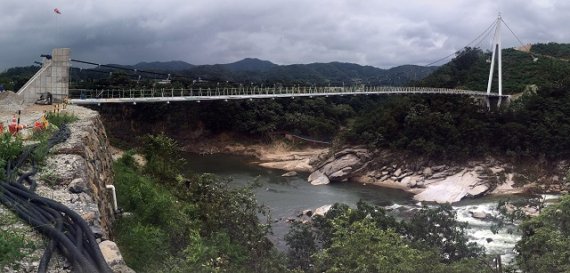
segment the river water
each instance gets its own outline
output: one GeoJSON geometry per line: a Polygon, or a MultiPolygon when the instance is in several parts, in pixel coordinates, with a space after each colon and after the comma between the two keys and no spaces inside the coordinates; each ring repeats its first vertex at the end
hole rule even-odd
{"type": "MultiPolygon", "coordinates": [[[[244,185],[257,179],[261,185],[255,192],[258,203],[265,205],[270,209],[272,219],[274,219],[272,240],[278,249],[287,249],[283,238],[289,229],[286,219],[295,217],[304,210],[309,209],[313,210],[321,206],[336,203],[345,203],[352,206],[360,200],[373,204],[383,206],[397,217],[402,216],[422,206],[412,199],[412,195],[400,190],[383,188],[355,183],[335,183],[327,185],[314,186],[308,183],[306,174],[302,174],[292,177],[281,177],[284,171],[261,168],[253,163],[253,159],[248,157],[228,155],[203,155],[187,154],[188,172],[203,173],[211,173],[224,177],[229,177],[236,186],[244,185]]],[[[467,233],[470,240],[484,246],[488,254],[501,254],[504,262],[510,261],[514,256],[513,247],[520,238],[515,227],[503,230],[495,235],[491,230],[492,221],[475,219],[471,215],[470,211],[482,211],[491,215],[498,215],[496,208],[498,201],[507,199],[504,197],[485,197],[480,199],[462,201],[453,205],[457,213],[458,220],[469,223],[467,233]]],[[[525,197],[512,196],[508,199],[520,199],[525,197]]]]}

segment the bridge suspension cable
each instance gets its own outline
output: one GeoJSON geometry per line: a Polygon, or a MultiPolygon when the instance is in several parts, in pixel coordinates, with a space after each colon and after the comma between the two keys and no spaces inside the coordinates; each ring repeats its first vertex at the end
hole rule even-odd
{"type": "MultiPolygon", "coordinates": [[[[497,20],[494,20],[492,24],[491,24],[480,34],[474,39],[465,46],[463,48],[469,47],[475,43],[475,42],[480,41],[476,44],[475,48],[476,47],[481,44],[482,41],[486,39],[483,39],[488,36],[497,24],[497,20]]],[[[442,58],[440,58],[426,65],[426,66],[430,66],[434,64],[438,63],[451,57],[456,55],[457,51],[454,52],[442,58]]]]}
{"type": "MultiPolygon", "coordinates": [[[[150,74],[164,77],[169,80],[175,78],[183,79],[195,82],[203,80],[203,81],[216,82],[222,82],[234,84],[241,84],[233,81],[225,80],[219,80],[201,77],[197,79],[192,77],[178,74],[174,73],[164,73],[151,71],[132,68],[121,66],[99,64],[94,62],[75,59],[71,59],[70,61],[84,64],[93,65],[99,67],[103,67],[113,69],[128,71],[133,72],[137,75],[142,76],[146,78],[151,78],[141,74],[150,74]]],[[[95,69],[87,69],[87,70],[97,72],[104,73],[108,73],[110,72],[105,72],[95,69]]],[[[156,79],[155,77],[151,79],[156,79]]]]}

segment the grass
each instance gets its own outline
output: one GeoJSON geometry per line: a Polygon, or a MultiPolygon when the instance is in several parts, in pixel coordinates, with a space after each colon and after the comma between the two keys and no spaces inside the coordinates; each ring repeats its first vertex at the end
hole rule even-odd
{"type": "Polygon", "coordinates": [[[41,172],[40,176],[40,180],[44,181],[45,182],[49,185],[51,186],[55,186],[57,183],[57,176],[53,170],[46,170],[45,172],[41,172]]]}
{"type": "MultiPolygon", "coordinates": [[[[6,266],[12,265],[17,261],[21,259],[35,250],[35,245],[25,238],[25,234],[20,231],[6,230],[0,228],[0,271],[6,266]]],[[[15,137],[8,133],[0,134],[0,167],[2,171],[0,171],[0,179],[5,180],[5,174],[4,170],[8,161],[16,159],[22,152],[24,148],[23,141],[19,137],[15,137]]],[[[48,154],[47,141],[55,132],[55,128],[51,128],[46,130],[37,131],[33,133],[32,140],[39,141],[38,145],[32,153],[32,157],[38,162],[42,162],[48,154]]],[[[50,123],[58,127],[64,124],[78,120],[78,118],[72,114],[64,113],[48,113],[47,118],[50,123]]],[[[14,224],[17,220],[16,216],[4,215],[0,219],[0,227],[2,226],[14,224]]],[[[52,183],[55,181],[53,172],[48,172],[42,176],[42,179],[52,183]]]]}
{"type": "Polygon", "coordinates": [[[35,250],[35,247],[33,243],[26,240],[25,235],[15,231],[10,231],[0,230],[0,269],[3,269],[5,266],[10,265],[24,257],[35,250]]]}
{"type": "Polygon", "coordinates": [[[23,149],[23,144],[22,140],[18,137],[14,137],[8,133],[0,134],[0,179],[6,179],[5,174],[5,170],[7,163],[11,160],[15,160],[19,156],[23,149]]]}
{"type": "Polygon", "coordinates": [[[71,123],[78,120],[79,118],[73,114],[69,113],[48,113],[46,117],[49,123],[54,125],[58,127],[62,126],[60,125],[71,123]]]}

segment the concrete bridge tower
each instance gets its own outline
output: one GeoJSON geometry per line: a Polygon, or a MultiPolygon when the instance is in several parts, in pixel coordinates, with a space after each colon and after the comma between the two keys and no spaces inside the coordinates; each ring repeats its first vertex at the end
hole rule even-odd
{"type": "Polygon", "coordinates": [[[23,97],[25,102],[34,102],[40,98],[40,94],[48,92],[52,93],[54,102],[62,101],[64,97],[68,96],[69,90],[69,84],[70,54],[71,50],[68,48],[57,48],[52,50],[52,55],[44,55],[42,67],[17,93],[23,97]]]}
{"type": "MultiPolygon", "coordinates": [[[[487,91],[487,95],[490,95],[492,86],[494,72],[495,66],[495,59],[498,63],[498,92],[499,96],[498,99],[497,106],[500,106],[502,99],[502,95],[503,91],[502,86],[502,53],[501,30],[501,24],[503,21],[500,13],[497,19],[495,27],[495,31],[492,44],[493,48],[491,60],[491,65],[489,75],[487,91]]],[[[489,102],[490,98],[487,96],[487,104],[490,109],[489,102]]]]}

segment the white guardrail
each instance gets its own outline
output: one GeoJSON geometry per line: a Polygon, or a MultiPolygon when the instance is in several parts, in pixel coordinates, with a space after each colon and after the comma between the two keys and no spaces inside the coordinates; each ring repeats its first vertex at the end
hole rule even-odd
{"type": "Polygon", "coordinates": [[[335,96],[369,94],[445,94],[474,96],[497,97],[510,97],[507,95],[500,95],[496,93],[489,93],[478,91],[455,89],[416,87],[402,87],[383,86],[379,87],[270,87],[214,88],[168,89],[125,89],[101,90],[69,89],[71,103],[76,104],[123,103],[130,102],[158,102],[181,101],[218,100],[253,99],[292,97],[335,96]]]}

